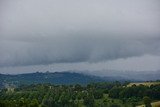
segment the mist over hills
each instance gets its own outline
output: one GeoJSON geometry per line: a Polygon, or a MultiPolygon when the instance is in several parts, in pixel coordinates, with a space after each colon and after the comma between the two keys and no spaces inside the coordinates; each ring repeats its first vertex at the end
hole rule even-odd
{"type": "MultiPolygon", "coordinates": [[[[103,77],[105,75],[113,77],[119,77],[127,79],[125,80],[129,80],[144,81],[152,81],[159,80],[160,78],[160,70],[154,71],[124,71],[110,70],[106,70],[102,71],[98,71],[101,72],[102,75],[99,75],[103,77]],[[106,73],[103,73],[104,72],[106,73]]],[[[96,75],[98,75],[97,73],[96,75]]]]}

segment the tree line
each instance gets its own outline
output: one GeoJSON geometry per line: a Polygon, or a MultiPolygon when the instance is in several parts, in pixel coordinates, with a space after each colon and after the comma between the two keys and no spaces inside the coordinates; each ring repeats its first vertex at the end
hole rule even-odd
{"type": "Polygon", "coordinates": [[[121,104],[117,104],[115,99],[119,99],[122,103],[123,104],[129,104],[126,102],[131,102],[131,106],[133,107],[139,102],[143,100],[145,104],[150,105],[151,100],[159,100],[160,98],[160,85],[145,86],[143,85],[137,86],[133,85],[132,87],[127,87],[128,82],[122,83],[121,83],[117,81],[115,82],[109,82],[91,83],[87,85],[82,85],[78,84],[74,85],[63,85],[43,84],[22,85],[16,88],[14,88],[11,92],[11,90],[7,88],[3,89],[0,90],[0,107],[82,107],[80,106],[87,107],[119,107],[123,106],[121,104]]]}

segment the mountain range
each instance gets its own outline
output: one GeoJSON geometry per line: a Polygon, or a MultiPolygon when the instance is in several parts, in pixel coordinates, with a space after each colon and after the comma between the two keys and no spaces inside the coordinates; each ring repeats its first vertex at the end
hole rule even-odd
{"type": "Polygon", "coordinates": [[[150,74],[136,73],[127,74],[127,73],[120,73],[123,75],[116,75],[116,73],[117,72],[111,73],[115,75],[104,76],[97,76],[89,74],[82,73],[78,73],[70,71],[60,72],[50,72],[48,71],[44,73],[40,72],[31,73],[19,74],[0,74],[0,87],[5,87],[6,84],[12,84],[16,86],[24,84],[39,84],[43,83],[60,84],[80,84],[86,84],[94,82],[99,82],[114,81],[118,81],[122,82],[127,81],[141,81],[154,80],[158,80],[160,76],[160,74],[158,73],[155,75],[150,74]]]}

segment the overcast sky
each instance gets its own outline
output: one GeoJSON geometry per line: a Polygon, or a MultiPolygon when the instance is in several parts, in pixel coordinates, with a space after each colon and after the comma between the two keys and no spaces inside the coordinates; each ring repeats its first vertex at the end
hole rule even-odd
{"type": "Polygon", "coordinates": [[[121,71],[125,70],[130,71],[140,71],[147,72],[160,70],[160,0],[0,0],[0,73],[21,73],[41,71],[41,72],[50,71],[57,71],[74,70],[83,71],[87,70],[88,72],[95,73],[95,71],[103,71],[103,75],[107,74],[107,70],[116,70],[121,71]]]}

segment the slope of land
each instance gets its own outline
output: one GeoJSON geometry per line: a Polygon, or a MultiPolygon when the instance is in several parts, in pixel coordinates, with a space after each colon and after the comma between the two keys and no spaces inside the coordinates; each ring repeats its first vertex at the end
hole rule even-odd
{"type": "Polygon", "coordinates": [[[120,81],[124,81],[126,80],[120,77],[97,77],[99,76],[86,75],[81,73],[65,72],[54,72],[56,73],[46,72],[47,73],[35,72],[37,73],[20,74],[14,75],[4,74],[0,74],[0,85],[1,87],[5,85],[6,84],[12,84],[16,85],[27,84],[37,84],[42,83],[59,84],[85,84],[93,82],[97,82],[114,81],[118,80],[120,81]]]}
{"type": "Polygon", "coordinates": [[[138,86],[141,85],[147,86],[156,85],[160,84],[160,82],[139,82],[135,83],[130,83],[126,86],[129,87],[130,87],[134,85],[138,86]]]}
{"type": "MultiPolygon", "coordinates": [[[[160,101],[156,101],[158,102],[153,102],[151,103],[152,107],[160,107],[160,101]]],[[[138,107],[145,107],[145,105],[138,105],[140,106],[135,106],[138,107]]]]}

